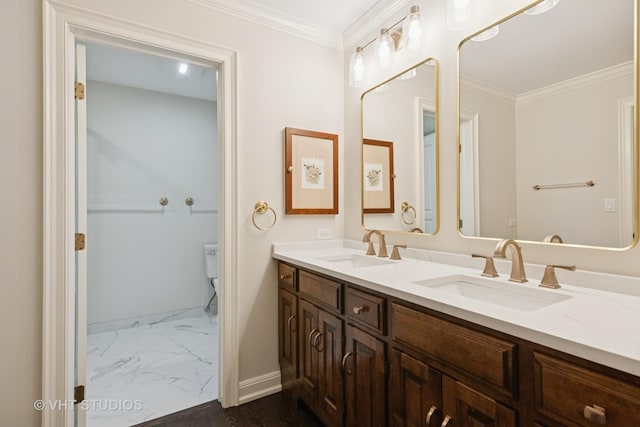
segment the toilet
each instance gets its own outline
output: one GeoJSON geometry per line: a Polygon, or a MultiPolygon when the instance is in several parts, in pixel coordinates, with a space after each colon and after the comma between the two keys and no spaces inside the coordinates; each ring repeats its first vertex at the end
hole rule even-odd
{"type": "Polygon", "coordinates": [[[216,287],[218,284],[218,244],[216,243],[204,244],[205,268],[205,273],[214,292],[207,305],[204,310],[213,315],[217,314],[217,302],[212,308],[212,303],[217,295],[217,291],[216,287]]]}

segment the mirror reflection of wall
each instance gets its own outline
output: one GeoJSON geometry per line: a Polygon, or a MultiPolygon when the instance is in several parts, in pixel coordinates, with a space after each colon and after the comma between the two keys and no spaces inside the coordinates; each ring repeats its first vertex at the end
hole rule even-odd
{"type": "Polygon", "coordinates": [[[633,160],[635,145],[633,128],[634,84],[634,0],[603,2],[599,0],[563,0],[549,11],[536,15],[521,13],[499,24],[499,33],[487,41],[466,40],[460,47],[460,186],[461,232],[467,236],[543,241],[547,235],[561,235],[564,243],[623,248],[634,240],[634,207],[633,160]]]}
{"type": "MultiPolygon", "coordinates": [[[[392,231],[435,233],[438,229],[437,152],[437,111],[436,64],[434,60],[427,60],[393,80],[368,91],[363,95],[361,107],[363,132],[362,138],[393,142],[394,174],[394,212],[382,213],[363,213],[363,224],[364,228],[392,231]],[[403,203],[409,205],[408,209],[403,209],[403,203]]],[[[363,191],[366,178],[363,176],[363,191]]]]}

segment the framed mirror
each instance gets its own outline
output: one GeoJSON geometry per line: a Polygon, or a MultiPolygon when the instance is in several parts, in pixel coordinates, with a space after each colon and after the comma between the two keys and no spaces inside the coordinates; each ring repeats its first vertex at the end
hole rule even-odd
{"type": "Polygon", "coordinates": [[[635,106],[637,98],[637,71],[635,22],[637,15],[635,0],[618,0],[611,2],[596,0],[560,0],[534,3],[527,8],[464,40],[459,47],[458,123],[459,127],[459,221],[461,234],[468,237],[511,238],[519,240],[612,248],[629,247],[637,242],[638,180],[638,150],[635,106]],[[556,5],[543,12],[542,6],[556,5]]]}
{"type": "Polygon", "coordinates": [[[361,98],[362,186],[362,223],[364,228],[388,231],[435,234],[439,228],[438,189],[438,153],[437,110],[438,102],[437,79],[437,61],[429,58],[364,93],[361,98]]]}

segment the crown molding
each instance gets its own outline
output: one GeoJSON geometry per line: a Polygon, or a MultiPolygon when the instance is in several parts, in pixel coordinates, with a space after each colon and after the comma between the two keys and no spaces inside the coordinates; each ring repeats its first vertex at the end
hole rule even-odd
{"type": "Polygon", "coordinates": [[[250,0],[186,0],[192,3],[202,6],[260,25],[294,36],[309,40],[318,44],[342,50],[343,45],[342,40],[342,36],[329,29],[316,26],[310,23],[301,21],[300,19],[254,2],[250,0]]]}
{"type": "Polygon", "coordinates": [[[350,49],[361,43],[363,39],[373,32],[378,30],[392,19],[397,16],[398,12],[413,0],[380,0],[371,8],[342,33],[343,45],[344,50],[350,49]]]}
{"type": "Polygon", "coordinates": [[[521,94],[517,98],[517,104],[533,101],[542,98],[562,93],[567,91],[585,87],[609,80],[628,75],[633,75],[634,71],[634,61],[630,61],[616,65],[553,84],[521,94]]]}

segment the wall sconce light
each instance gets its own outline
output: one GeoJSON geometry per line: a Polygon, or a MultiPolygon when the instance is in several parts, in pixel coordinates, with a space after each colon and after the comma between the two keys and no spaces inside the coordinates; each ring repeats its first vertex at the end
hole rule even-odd
{"type": "MultiPolygon", "coordinates": [[[[424,34],[424,21],[419,6],[412,6],[409,14],[389,27],[381,29],[378,37],[361,46],[356,48],[356,52],[350,57],[349,81],[349,85],[353,87],[360,87],[364,79],[366,68],[369,65],[374,66],[374,64],[365,64],[364,55],[364,50],[375,41],[377,62],[380,68],[385,68],[390,65],[393,55],[401,48],[406,47],[411,50],[415,50],[421,46],[424,34]],[[395,28],[402,24],[401,28],[395,29],[395,28]]],[[[414,76],[408,76],[405,78],[410,78],[414,76]]]]}
{"type": "Polygon", "coordinates": [[[420,7],[416,5],[411,7],[409,15],[404,19],[403,28],[403,45],[409,49],[414,50],[420,47],[422,40],[424,21],[420,13],[420,7]]]}
{"type": "Polygon", "coordinates": [[[376,49],[378,57],[378,60],[381,66],[386,66],[390,63],[391,55],[395,50],[395,43],[393,39],[389,33],[389,29],[384,28],[380,30],[380,34],[377,39],[377,47],[376,49]]]}
{"type": "Polygon", "coordinates": [[[528,15],[536,15],[544,13],[554,8],[558,4],[560,0],[545,0],[531,8],[526,10],[524,13],[528,15]]]}
{"type": "Polygon", "coordinates": [[[355,53],[351,57],[350,62],[349,85],[353,87],[359,87],[362,83],[364,79],[364,73],[365,67],[363,51],[365,50],[361,47],[357,47],[355,53]]]}

